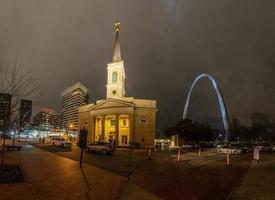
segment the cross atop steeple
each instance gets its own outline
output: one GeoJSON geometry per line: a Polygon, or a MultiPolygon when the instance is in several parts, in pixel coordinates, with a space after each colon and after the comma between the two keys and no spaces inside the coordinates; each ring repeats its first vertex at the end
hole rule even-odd
{"type": "Polygon", "coordinates": [[[120,22],[118,21],[114,24],[115,32],[118,32],[120,29],[120,22]]]}

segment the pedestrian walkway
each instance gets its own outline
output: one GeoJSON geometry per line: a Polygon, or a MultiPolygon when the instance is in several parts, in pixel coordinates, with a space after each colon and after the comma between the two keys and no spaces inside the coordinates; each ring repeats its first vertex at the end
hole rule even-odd
{"type": "Polygon", "coordinates": [[[26,178],[26,183],[16,184],[0,184],[0,200],[5,199],[19,200],[23,199],[30,200],[44,199],[73,200],[89,199],[96,200],[116,200],[123,196],[123,199],[131,199],[127,197],[138,199],[134,197],[143,193],[143,199],[149,199],[152,195],[135,185],[132,190],[127,189],[125,190],[127,182],[126,178],[86,164],[82,164],[82,169],[79,168],[79,163],[75,161],[44,151],[30,145],[24,145],[22,151],[18,152],[9,152],[6,156],[7,160],[7,164],[19,164],[23,170],[26,178]]]}
{"type": "Polygon", "coordinates": [[[249,170],[241,185],[235,194],[232,199],[235,200],[274,200],[275,198],[274,192],[275,186],[275,155],[274,153],[270,153],[265,156],[264,157],[262,161],[258,163],[254,162],[249,170]]]}

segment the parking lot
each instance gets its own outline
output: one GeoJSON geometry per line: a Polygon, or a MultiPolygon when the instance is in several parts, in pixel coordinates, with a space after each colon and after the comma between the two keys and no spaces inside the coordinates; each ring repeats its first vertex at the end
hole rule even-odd
{"type": "MultiPolygon", "coordinates": [[[[227,197],[234,188],[239,184],[241,179],[246,173],[250,165],[252,157],[252,153],[248,153],[231,157],[231,166],[226,166],[226,155],[218,155],[216,148],[202,149],[200,157],[198,150],[185,150],[181,152],[181,162],[177,162],[177,149],[163,152],[152,152],[152,160],[147,160],[149,153],[145,150],[136,150],[120,148],[112,155],[101,156],[101,154],[91,153],[85,153],[83,159],[84,162],[123,176],[129,178],[131,173],[131,180],[148,191],[158,196],[163,199],[181,199],[183,196],[187,199],[218,199],[223,199],[227,197]]],[[[79,148],[75,146],[71,149],[65,149],[55,146],[44,144],[38,144],[37,146],[47,151],[75,160],[79,160],[80,154],[79,148]]]]}

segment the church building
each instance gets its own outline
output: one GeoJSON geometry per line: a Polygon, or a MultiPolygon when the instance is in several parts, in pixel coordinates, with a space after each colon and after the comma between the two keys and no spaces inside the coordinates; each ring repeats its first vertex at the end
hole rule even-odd
{"type": "Polygon", "coordinates": [[[106,99],[95,101],[97,102],[80,107],[78,111],[79,119],[79,128],[85,127],[88,131],[88,144],[97,141],[111,141],[115,140],[118,146],[123,147],[139,147],[143,148],[154,145],[156,120],[156,115],[157,109],[155,100],[141,99],[136,99],[133,97],[125,97],[125,79],[126,79],[123,60],[121,55],[119,38],[120,24],[118,21],[115,25],[115,42],[112,62],[107,65],[106,99]]]}

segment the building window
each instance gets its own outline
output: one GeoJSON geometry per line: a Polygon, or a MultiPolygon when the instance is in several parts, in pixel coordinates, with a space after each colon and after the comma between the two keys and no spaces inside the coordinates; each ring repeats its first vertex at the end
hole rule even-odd
{"type": "Polygon", "coordinates": [[[126,119],[122,119],[122,127],[127,127],[128,125],[128,120],[126,119]]]}
{"type": "Polygon", "coordinates": [[[110,119],[110,126],[113,127],[116,125],[116,120],[114,119],[110,119]]]}
{"type": "Polygon", "coordinates": [[[144,118],[141,118],[139,122],[141,123],[139,124],[148,124],[148,120],[144,118]]]}
{"type": "Polygon", "coordinates": [[[116,83],[117,81],[117,77],[118,75],[116,71],[112,73],[112,83],[116,83]]]}

